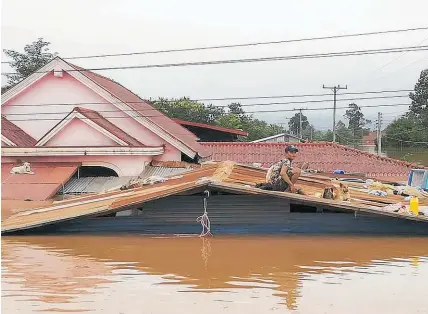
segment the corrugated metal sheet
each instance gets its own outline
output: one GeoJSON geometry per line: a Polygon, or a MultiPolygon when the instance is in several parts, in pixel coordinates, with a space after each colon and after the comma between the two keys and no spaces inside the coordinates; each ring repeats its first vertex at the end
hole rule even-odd
{"type": "MultiPolygon", "coordinates": [[[[124,210],[140,208],[151,201],[175,195],[183,194],[198,193],[205,189],[235,194],[259,195],[271,199],[269,208],[275,208],[271,203],[277,202],[276,208],[281,207],[283,203],[273,199],[282,199],[285,203],[289,202],[293,204],[345,211],[373,214],[377,216],[389,216],[394,218],[418,221],[428,223],[428,217],[403,214],[381,210],[385,205],[396,203],[399,196],[393,195],[386,197],[379,197],[367,194],[359,183],[348,183],[352,187],[350,203],[316,197],[315,193],[323,192],[324,187],[332,184],[330,178],[322,179],[319,175],[316,179],[303,176],[298,182],[298,186],[304,190],[306,195],[261,190],[254,187],[256,182],[262,182],[266,172],[262,170],[227,162],[216,165],[205,165],[200,169],[188,172],[178,178],[170,179],[165,182],[123,191],[116,191],[67,200],[45,208],[18,214],[7,219],[2,222],[2,233],[33,229],[38,227],[86,217],[101,216],[124,210]]],[[[255,207],[255,202],[242,204],[220,204],[226,215],[231,206],[242,206],[239,212],[243,215],[242,222],[251,219],[257,220],[261,214],[256,212],[257,218],[249,210],[255,207]]],[[[167,208],[178,206],[178,202],[167,201],[167,208]]],[[[276,215],[263,208],[262,214],[270,217],[276,215]]],[[[210,197],[208,211],[210,213],[212,201],[215,199],[210,197]]],[[[197,205],[195,213],[200,213],[201,205],[197,205]]],[[[263,207],[267,200],[257,204],[263,207]]],[[[424,198],[420,198],[421,205],[425,202],[424,198]]],[[[199,202],[203,199],[199,198],[199,202]]]]}
{"type": "MultiPolygon", "coordinates": [[[[213,234],[285,234],[290,233],[325,234],[411,234],[428,235],[428,230],[423,222],[409,221],[373,215],[360,214],[355,217],[353,213],[340,213],[288,212],[288,203],[281,199],[272,198],[268,196],[234,195],[213,195],[208,200],[208,214],[211,224],[211,230],[213,234]]],[[[94,218],[73,221],[49,228],[39,230],[39,232],[56,233],[105,233],[120,232],[146,234],[199,234],[202,229],[201,224],[195,219],[203,214],[203,196],[172,196],[163,199],[152,201],[142,205],[142,214],[137,216],[94,218]]]]}
{"type": "Polygon", "coordinates": [[[6,163],[2,164],[2,199],[23,200],[32,200],[39,201],[48,199],[54,195],[70,178],[76,171],[80,164],[74,163],[36,163],[30,163],[33,174],[10,174],[10,170],[17,165],[6,163]]]}
{"type": "MultiPolygon", "coordinates": [[[[59,195],[66,194],[77,194],[98,193],[109,190],[114,188],[118,188],[123,185],[130,180],[136,178],[135,176],[125,176],[121,177],[93,177],[73,178],[64,185],[64,190],[61,188],[58,192],[59,195]]],[[[147,178],[151,176],[156,176],[165,177],[179,175],[192,170],[191,168],[180,168],[158,167],[147,166],[143,172],[138,176],[143,179],[147,178]]]]}
{"type": "Polygon", "coordinates": [[[144,179],[149,177],[152,176],[156,176],[165,177],[179,175],[190,171],[194,169],[188,168],[176,168],[162,167],[158,167],[146,166],[144,170],[140,175],[139,177],[144,179]]]}
{"type": "Polygon", "coordinates": [[[127,182],[134,177],[128,176],[122,177],[93,177],[73,178],[64,185],[64,192],[61,188],[58,193],[59,195],[66,194],[75,194],[98,193],[108,190],[115,187],[119,187],[127,182]]]}

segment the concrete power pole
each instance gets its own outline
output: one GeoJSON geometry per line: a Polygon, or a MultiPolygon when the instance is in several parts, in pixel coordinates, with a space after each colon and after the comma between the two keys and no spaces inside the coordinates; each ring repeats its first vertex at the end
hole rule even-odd
{"type": "Polygon", "coordinates": [[[381,132],[382,132],[381,128],[382,120],[382,113],[380,112],[378,112],[377,130],[377,139],[378,149],[377,147],[378,152],[377,152],[380,157],[381,154],[381,144],[382,136],[381,132]]]}
{"type": "Polygon", "coordinates": [[[338,90],[343,89],[347,89],[347,85],[344,87],[339,86],[341,85],[330,87],[328,87],[323,85],[323,89],[330,89],[333,91],[334,95],[334,101],[333,120],[333,142],[336,142],[336,95],[338,90]]]}
{"type": "Polygon", "coordinates": [[[300,108],[298,109],[294,108],[294,110],[298,110],[299,112],[299,130],[297,135],[298,135],[301,140],[302,138],[302,122],[303,124],[302,117],[302,110],[308,109],[306,108],[300,108]]]}

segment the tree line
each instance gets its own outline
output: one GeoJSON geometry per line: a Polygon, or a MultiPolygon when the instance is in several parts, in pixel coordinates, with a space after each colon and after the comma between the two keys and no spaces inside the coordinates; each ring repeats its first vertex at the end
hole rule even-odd
{"type": "MultiPolygon", "coordinates": [[[[300,134],[300,117],[302,120],[302,138],[314,141],[333,141],[333,130],[316,130],[304,114],[297,113],[288,121],[288,130],[283,126],[258,119],[245,111],[240,103],[234,102],[225,107],[220,107],[196,101],[186,97],[175,99],[159,98],[150,100],[153,106],[169,117],[195,122],[215,125],[223,127],[242,130],[249,133],[248,137],[239,138],[243,141],[251,141],[285,132],[296,135],[300,134]]],[[[409,111],[404,115],[398,118],[383,131],[383,145],[393,145],[398,142],[408,147],[413,142],[421,142],[428,141],[428,69],[422,71],[419,79],[415,86],[414,91],[409,94],[412,104],[409,111]]],[[[4,53],[11,60],[10,65],[14,70],[16,74],[6,74],[7,84],[2,87],[2,93],[47,63],[58,54],[49,51],[50,42],[41,38],[24,47],[24,53],[13,50],[4,49],[4,53]]],[[[343,117],[347,123],[339,119],[336,125],[337,142],[342,144],[355,146],[361,143],[362,137],[370,132],[370,121],[365,118],[359,106],[355,103],[350,103],[343,117]]]]}

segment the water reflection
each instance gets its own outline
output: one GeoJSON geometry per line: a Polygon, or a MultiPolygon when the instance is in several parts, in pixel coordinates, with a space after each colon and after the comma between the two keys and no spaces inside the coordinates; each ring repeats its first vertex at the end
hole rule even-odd
{"type": "Polygon", "coordinates": [[[93,311],[107,313],[163,313],[177,310],[177,306],[187,313],[207,313],[229,312],[234,313],[257,313],[269,311],[288,313],[315,313],[320,308],[331,313],[358,313],[398,313],[402,310],[409,314],[413,310],[427,309],[428,292],[421,278],[428,275],[428,238],[378,238],[264,237],[225,237],[201,239],[196,237],[153,238],[133,236],[111,237],[83,236],[50,237],[10,237],[2,239],[2,311],[19,313],[46,312],[93,311]],[[399,307],[403,298],[410,302],[408,307],[399,307]],[[364,305],[357,300],[365,298],[364,305]],[[395,298],[393,294],[405,294],[395,298]]]}

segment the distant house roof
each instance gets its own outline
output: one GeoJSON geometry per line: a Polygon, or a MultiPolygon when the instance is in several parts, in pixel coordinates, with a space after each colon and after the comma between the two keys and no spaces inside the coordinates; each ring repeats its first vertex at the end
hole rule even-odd
{"type": "Polygon", "coordinates": [[[363,136],[362,139],[362,143],[365,144],[372,144],[374,145],[377,139],[377,132],[371,132],[368,134],[363,136]]]}
{"type": "Polygon", "coordinates": [[[270,140],[278,138],[284,136],[292,137],[300,140],[301,138],[297,136],[287,133],[282,133],[275,135],[259,139],[252,141],[252,143],[264,142],[270,140]]]}
{"type": "Polygon", "coordinates": [[[113,137],[121,143],[126,145],[133,146],[145,146],[143,144],[103,117],[100,113],[95,111],[79,107],[75,107],[67,116],[56,125],[39,140],[37,144],[38,145],[45,143],[63,128],[68,123],[72,121],[72,117],[74,113],[76,119],[86,119],[85,122],[90,121],[94,123],[113,137]]]}
{"type": "MultiPolygon", "coordinates": [[[[336,169],[343,169],[347,173],[363,173],[370,177],[375,177],[382,178],[386,180],[406,180],[408,176],[409,172],[412,168],[421,168],[421,166],[390,158],[382,157],[335,143],[321,142],[315,143],[292,143],[301,150],[296,160],[297,165],[303,162],[308,162],[310,168],[326,172],[331,172],[336,169]]],[[[201,143],[212,150],[212,159],[216,161],[221,161],[232,160],[241,163],[247,164],[260,163],[264,167],[268,167],[277,161],[283,158],[286,143],[267,143],[219,142],[201,143]]]]}
{"type": "Polygon", "coordinates": [[[199,156],[204,157],[208,157],[211,153],[197,142],[198,138],[191,132],[177,123],[176,123],[164,114],[156,109],[146,100],[144,100],[120,84],[108,78],[95,73],[67,62],[71,66],[77,70],[89,79],[97,84],[105,90],[128,105],[130,107],[136,111],[140,116],[152,122],[169,134],[171,136],[175,138],[194,151],[198,153],[199,156]]]}
{"type": "Polygon", "coordinates": [[[10,144],[11,146],[26,147],[30,147],[35,145],[37,141],[20,128],[14,124],[4,117],[2,115],[1,122],[1,129],[2,139],[6,144],[10,144]]]}
{"type": "Polygon", "coordinates": [[[236,129],[232,129],[218,126],[208,124],[192,122],[190,121],[186,121],[178,119],[173,118],[172,120],[181,125],[191,126],[196,127],[213,130],[226,133],[243,136],[248,136],[248,132],[236,129]]]}

